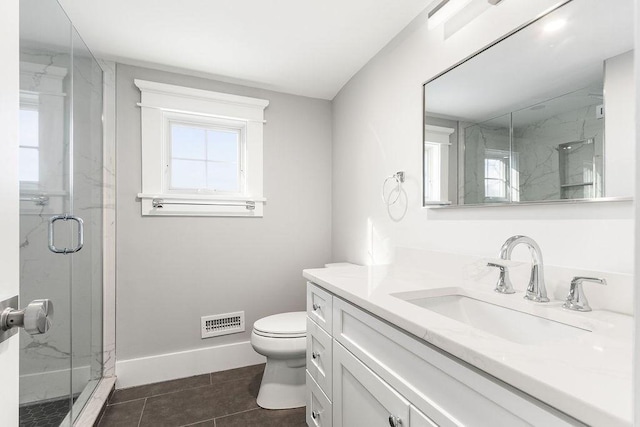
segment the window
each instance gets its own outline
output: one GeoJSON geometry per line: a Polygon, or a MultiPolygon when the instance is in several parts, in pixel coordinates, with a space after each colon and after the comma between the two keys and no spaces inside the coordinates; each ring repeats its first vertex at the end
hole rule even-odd
{"type": "Polygon", "coordinates": [[[20,99],[20,114],[19,118],[20,122],[19,133],[19,180],[23,188],[37,188],[40,177],[40,155],[39,126],[38,95],[34,94],[21,94],[20,99]]]}
{"type": "Polygon", "coordinates": [[[439,201],[441,197],[440,194],[440,178],[441,174],[440,170],[441,160],[441,153],[440,144],[437,143],[425,142],[424,147],[424,181],[424,198],[428,201],[439,201]]]}
{"type": "Polygon", "coordinates": [[[170,139],[167,169],[168,177],[168,190],[172,192],[196,192],[201,193],[242,195],[244,187],[244,128],[242,122],[236,122],[235,126],[231,123],[227,126],[220,122],[194,124],[170,120],[168,135],[170,139]]]}
{"type": "Polygon", "coordinates": [[[517,170],[517,152],[510,156],[510,152],[505,150],[485,149],[484,169],[485,201],[490,202],[497,202],[508,201],[511,193],[511,201],[519,201],[519,174],[517,170]]]}
{"type": "Polygon", "coordinates": [[[19,170],[20,192],[20,215],[47,215],[65,211],[65,201],[69,199],[68,178],[65,173],[66,160],[69,154],[67,142],[70,138],[68,133],[70,122],[64,117],[67,109],[67,95],[64,91],[67,69],[47,64],[40,64],[28,62],[20,62],[19,127],[19,170]]]}
{"type": "Polygon", "coordinates": [[[425,125],[423,156],[424,178],[423,205],[434,204],[444,204],[448,203],[448,192],[449,149],[451,145],[450,141],[455,131],[454,128],[430,125],[425,125]]]}
{"type": "Polygon", "coordinates": [[[262,137],[264,121],[263,114],[269,101],[139,80],[134,80],[142,93],[142,160],[143,181],[142,191],[138,196],[142,202],[142,215],[244,216],[262,217],[264,198],[262,192],[262,137]]]}

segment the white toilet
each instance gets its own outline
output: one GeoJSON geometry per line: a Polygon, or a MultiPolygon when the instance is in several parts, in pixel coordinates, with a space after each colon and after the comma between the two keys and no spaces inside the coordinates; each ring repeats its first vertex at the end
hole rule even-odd
{"type": "Polygon", "coordinates": [[[265,356],[267,360],[257,400],[259,406],[266,409],[285,409],[305,406],[306,324],[306,312],[292,312],[273,315],[255,321],[251,337],[251,344],[256,352],[265,356]]]}

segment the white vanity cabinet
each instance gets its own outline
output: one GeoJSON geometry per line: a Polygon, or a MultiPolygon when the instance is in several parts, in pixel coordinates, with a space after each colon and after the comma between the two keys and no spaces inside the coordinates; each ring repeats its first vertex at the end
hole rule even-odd
{"type": "Polygon", "coordinates": [[[573,426],[582,424],[574,419],[426,343],[313,284],[308,282],[307,383],[307,425],[314,427],[324,426],[343,427],[396,426],[409,427],[458,426],[573,426]],[[331,313],[324,309],[318,317],[318,303],[325,307],[332,307],[331,313]]]}
{"type": "Polygon", "coordinates": [[[335,344],[334,349],[334,362],[335,382],[337,386],[334,391],[333,412],[333,427],[365,426],[378,427],[431,427],[436,426],[431,420],[414,407],[401,395],[360,361],[340,344],[335,344]]]}
{"type": "Polygon", "coordinates": [[[306,406],[306,418],[308,426],[317,427],[331,427],[333,410],[331,400],[333,388],[333,341],[332,336],[333,296],[324,290],[308,282],[307,287],[307,333],[306,374],[307,393],[306,406]]]}

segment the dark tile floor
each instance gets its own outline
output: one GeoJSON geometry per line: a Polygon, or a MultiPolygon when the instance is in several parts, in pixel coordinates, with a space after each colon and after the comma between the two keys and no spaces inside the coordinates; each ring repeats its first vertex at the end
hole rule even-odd
{"type": "Polygon", "coordinates": [[[259,408],[256,403],[256,398],[260,384],[264,365],[256,365],[237,369],[119,390],[114,392],[99,423],[99,427],[160,427],[164,426],[223,427],[301,427],[306,426],[304,408],[274,411],[259,408]]]}

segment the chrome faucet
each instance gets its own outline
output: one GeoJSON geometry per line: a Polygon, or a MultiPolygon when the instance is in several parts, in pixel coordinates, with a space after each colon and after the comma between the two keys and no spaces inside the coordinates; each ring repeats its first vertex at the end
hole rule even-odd
{"type": "MultiPolygon", "coordinates": [[[[544,279],[544,274],[542,254],[539,246],[534,240],[526,236],[517,235],[511,237],[505,242],[501,248],[499,256],[501,259],[510,260],[513,249],[519,244],[525,244],[529,249],[532,260],[531,273],[529,283],[526,290],[526,294],[524,298],[536,302],[549,302],[547,295],[544,279]]],[[[511,286],[511,282],[506,285],[511,286]]]]}

